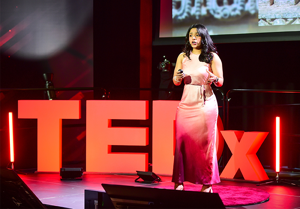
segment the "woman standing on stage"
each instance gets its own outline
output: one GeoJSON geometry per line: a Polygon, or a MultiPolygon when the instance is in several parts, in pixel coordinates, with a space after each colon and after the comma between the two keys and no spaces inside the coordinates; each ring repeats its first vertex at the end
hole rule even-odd
{"type": "Polygon", "coordinates": [[[174,73],[173,81],[175,85],[179,85],[184,81],[184,91],[176,113],[176,143],[172,182],[175,182],[175,190],[183,190],[183,182],[188,181],[192,183],[204,185],[200,191],[212,193],[212,185],[220,182],[217,157],[216,152],[216,138],[218,110],[218,106],[216,98],[211,87],[212,82],[217,87],[222,86],[224,82],[222,64],[212,40],[205,26],[198,24],[194,24],[187,30],[185,47],[182,53],[178,56],[174,73]]]}

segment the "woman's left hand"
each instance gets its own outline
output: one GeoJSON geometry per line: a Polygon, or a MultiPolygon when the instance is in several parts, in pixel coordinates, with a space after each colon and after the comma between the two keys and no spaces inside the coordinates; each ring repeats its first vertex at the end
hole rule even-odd
{"type": "Polygon", "coordinates": [[[217,76],[212,73],[208,70],[207,69],[207,73],[209,74],[208,80],[207,78],[206,84],[207,84],[211,85],[215,80],[216,82],[217,76]]]}

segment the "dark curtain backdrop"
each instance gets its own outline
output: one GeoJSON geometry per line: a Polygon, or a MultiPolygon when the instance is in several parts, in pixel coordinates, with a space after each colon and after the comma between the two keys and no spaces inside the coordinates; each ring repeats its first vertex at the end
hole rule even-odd
{"type": "MultiPolygon", "coordinates": [[[[117,0],[104,1],[100,0],[94,0],[94,55],[95,59],[94,72],[94,87],[103,87],[111,92],[110,97],[112,99],[135,99],[138,97],[139,91],[131,89],[133,88],[139,88],[139,66],[140,54],[139,50],[140,36],[140,18],[140,0],[121,1],[117,0]]],[[[101,98],[101,92],[98,96],[97,92],[94,97],[101,98]]]]}

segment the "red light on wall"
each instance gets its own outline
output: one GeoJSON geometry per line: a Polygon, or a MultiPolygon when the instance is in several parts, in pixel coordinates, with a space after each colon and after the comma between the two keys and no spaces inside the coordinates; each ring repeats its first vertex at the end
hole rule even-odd
{"type": "Polygon", "coordinates": [[[276,172],[279,173],[280,171],[280,117],[276,117],[276,172]]]}
{"type": "Polygon", "coordinates": [[[9,131],[10,147],[10,161],[13,162],[14,162],[14,147],[13,132],[13,121],[12,112],[9,112],[9,131]]]}

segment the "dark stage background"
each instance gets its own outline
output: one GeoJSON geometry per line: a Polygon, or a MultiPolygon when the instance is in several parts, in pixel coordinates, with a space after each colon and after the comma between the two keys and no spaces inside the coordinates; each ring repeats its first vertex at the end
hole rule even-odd
{"type": "MultiPolygon", "coordinates": [[[[171,98],[162,96],[157,90],[161,85],[161,72],[157,67],[165,55],[170,62],[175,62],[184,45],[184,37],[181,45],[153,45],[145,49],[140,46],[145,46],[156,39],[159,19],[159,1],[136,0],[126,1],[112,0],[108,1],[94,0],[91,8],[92,1],[56,1],[49,7],[50,1],[42,1],[36,6],[37,10],[22,4],[23,1],[1,1],[1,43],[4,43],[2,37],[13,27],[21,22],[26,10],[30,15],[37,11],[44,11],[40,16],[33,16],[28,27],[1,46],[1,88],[37,88],[46,86],[42,76],[43,72],[54,72],[54,87],[85,87],[106,88],[110,93],[110,99],[145,99],[180,99],[181,87],[175,87],[171,98]],[[30,26],[32,22],[43,21],[46,14],[55,14],[59,18],[54,20],[53,24],[48,24],[48,32],[38,34],[37,30],[42,29],[45,24],[39,23],[39,27],[30,26]],[[34,33],[32,39],[13,54],[8,54],[6,50],[30,33],[34,33]],[[59,50],[39,56],[40,53],[47,53],[36,49],[41,46],[47,48],[43,41],[54,43],[58,40],[62,41],[59,45],[59,50]],[[66,29],[73,34],[64,38],[60,37],[55,40],[49,34],[54,26],[59,26],[56,33],[60,33],[66,29]],[[31,57],[20,55],[22,50],[33,47],[36,57],[31,57]],[[140,87],[153,89],[150,96],[139,91],[140,87]],[[65,26],[60,26],[63,17],[65,26]],[[151,16],[143,17],[148,12],[151,16]],[[42,37],[36,39],[37,34],[42,37]],[[79,23],[78,18],[83,20],[79,23]]],[[[300,41],[264,42],[216,44],[218,51],[223,63],[225,83],[221,90],[225,93],[231,89],[299,90],[300,86],[298,81],[300,64],[299,54],[300,46],[300,41]]],[[[258,152],[258,156],[265,168],[274,167],[275,116],[281,116],[282,132],[282,165],[289,169],[300,169],[300,155],[298,151],[300,147],[299,119],[300,111],[300,94],[242,93],[231,93],[229,122],[228,129],[250,131],[266,131],[270,133],[258,152]]],[[[83,99],[82,120],[63,120],[63,166],[69,167],[80,166],[85,167],[85,99],[102,99],[102,91],[95,90],[94,92],[79,91],[67,93],[63,91],[58,93],[58,99],[83,99]]],[[[16,128],[15,137],[16,142],[15,167],[19,169],[36,168],[36,120],[20,120],[15,113],[16,128]]],[[[17,114],[17,99],[44,99],[44,92],[36,91],[2,91],[1,96],[1,167],[6,166],[9,160],[7,129],[7,111],[12,110],[17,114]]],[[[150,109],[150,119],[146,121],[113,121],[113,126],[146,126],[150,128],[150,139],[149,146],[143,147],[115,147],[113,151],[148,152],[151,164],[151,105],[150,109]]],[[[217,92],[219,99],[219,106],[223,104],[217,92]]],[[[223,159],[223,166],[227,159],[223,159]]]]}
{"type": "MultiPolygon", "coordinates": [[[[1,92],[1,119],[0,123],[1,133],[1,166],[6,167],[9,161],[8,126],[8,112],[13,111],[14,115],[15,137],[15,169],[37,169],[37,120],[17,119],[17,101],[23,99],[46,99],[44,91],[8,91],[8,89],[44,88],[46,84],[42,73],[53,73],[53,87],[60,88],[93,87],[93,0],[63,0],[59,1],[19,0],[1,0],[0,27],[1,39],[0,43],[1,57],[1,68],[0,87],[7,90],[1,92]]],[[[82,118],[78,120],[63,120],[63,165],[85,162],[85,99],[93,99],[93,91],[77,91],[60,91],[56,92],[57,99],[82,99],[82,118]]]]}

